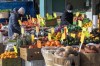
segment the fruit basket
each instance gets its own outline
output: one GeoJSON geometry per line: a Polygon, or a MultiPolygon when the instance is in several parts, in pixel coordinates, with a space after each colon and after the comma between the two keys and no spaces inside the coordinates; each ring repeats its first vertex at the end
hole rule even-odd
{"type": "Polygon", "coordinates": [[[46,66],[53,66],[53,55],[55,51],[57,48],[58,47],[45,47],[41,49],[42,53],[43,56],[46,64],[46,66]]]}
{"type": "Polygon", "coordinates": [[[81,60],[80,66],[100,66],[100,53],[80,53],[80,62],[81,60]]]}
{"type": "Polygon", "coordinates": [[[70,66],[73,65],[73,61],[75,66],[79,66],[79,55],[78,56],[73,56],[72,58],[69,58],[69,57],[60,57],[60,56],[54,56],[53,62],[54,66],[59,66],[60,65],[60,66],[70,66]],[[74,58],[72,59],[72,58],[74,58]]]}

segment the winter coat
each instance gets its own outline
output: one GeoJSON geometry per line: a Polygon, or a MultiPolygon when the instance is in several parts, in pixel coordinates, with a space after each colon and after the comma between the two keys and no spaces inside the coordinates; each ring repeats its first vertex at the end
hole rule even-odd
{"type": "Polygon", "coordinates": [[[8,36],[11,37],[13,37],[11,36],[15,33],[21,34],[21,30],[20,26],[18,22],[18,14],[13,12],[12,12],[9,18],[8,31],[8,36]]]}
{"type": "Polygon", "coordinates": [[[66,11],[62,14],[61,19],[61,25],[66,25],[73,24],[73,13],[71,12],[66,11]]]}

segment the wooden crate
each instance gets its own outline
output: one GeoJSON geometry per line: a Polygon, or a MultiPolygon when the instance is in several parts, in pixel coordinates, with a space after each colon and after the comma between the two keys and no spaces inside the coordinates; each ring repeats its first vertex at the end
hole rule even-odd
{"type": "Polygon", "coordinates": [[[11,59],[0,59],[0,66],[21,66],[21,59],[19,58],[15,58],[11,59]]]}
{"type": "Polygon", "coordinates": [[[43,60],[43,55],[42,57],[41,49],[39,48],[31,48],[33,49],[25,48],[20,48],[20,57],[25,60],[27,61],[36,60],[43,60]]]}
{"type": "Polygon", "coordinates": [[[80,53],[80,66],[100,66],[100,53],[80,53]]]}
{"type": "Polygon", "coordinates": [[[46,22],[46,27],[55,26],[57,25],[57,19],[50,19],[52,20],[48,20],[44,21],[46,22]]]}

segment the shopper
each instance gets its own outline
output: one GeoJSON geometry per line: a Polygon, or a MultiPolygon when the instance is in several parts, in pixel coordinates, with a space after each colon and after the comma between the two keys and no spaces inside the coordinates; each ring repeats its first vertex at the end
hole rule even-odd
{"type": "Polygon", "coordinates": [[[11,38],[12,38],[12,37],[14,33],[18,33],[20,35],[21,34],[21,30],[18,20],[23,14],[24,16],[25,10],[22,6],[19,10],[16,8],[14,8],[10,15],[9,19],[8,30],[8,37],[11,38]]]}
{"type": "Polygon", "coordinates": [[[73,6],[70,4],[68,4],[64,13],[62,14],[61,19],[61,25],[66,25],[73,24],[73,14],[72,9],[73,11],[73,6]]]}

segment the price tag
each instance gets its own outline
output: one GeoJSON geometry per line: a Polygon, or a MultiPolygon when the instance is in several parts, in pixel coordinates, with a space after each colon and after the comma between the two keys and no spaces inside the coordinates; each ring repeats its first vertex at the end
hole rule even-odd
{"type": "Polygon", "coordinates": [[[48,33],[48,40],[51,41],[51,33],[48,33]]]}
{"type": "Polygon", "coordinates": [[[18,20],[19,24],[22,25],[22,24],[21,20],[18,20]]]}
{"type": "Polygon", "coordinates": [[[34,36],[35,35],[31,34],[31,38],[32,44],[34,41],[34,36]]]}
{"type": "Polygon", "coordinates": [[[80,42],[81,40],[81,44],[83,44],[85,36],[85,35],[82,31],[80,42]]]}
{"type": "Polygon", "coordinates": [[[53,27],[51,29],[51,33],[52,35],[55,31],[53,27]]]}
{"type": "Polygon", "coordinates": [[[73,33],[71,33],[71,37],[75,38],[75,34],[73,33]]]}
{"type": "Polygon", "coordinates": [[[81,12],[77,12],[76,15],[76,17],[78,17],[80,13],[81,12]]]}
{"type": "Polygon", "coordinates": [[[53,13],[54,18],[57,18],[57,14],[55,13],[53,13]]]}
{"type": "Polygon", "coordinates": [[[82,14],[82,17],[85,18],[85,14],[82,14]]]}
{"type": "Polygon", "coordinates": [[[63,33],[61,38],[62,42],[66,37],[65,33],[63,33]]]}
{"type": "Polygon", "coordinates": [[[82,27],[82,21],[78,20],[78,26],[82,27]]]}
{"type": "Polygon", "coordinates": [[[46,16],[48,19],[49,14],[47,12],[46,16]]]}
{"type": "Polygon", "coordinates": [[[36,15],[37,18],[39,18],[39,15],[36,15]]]}
{"type": "Polygon", "coordinates": [[[14,50],[14,52],[18,53],[17,48],[16,46],[13,46],[14,50]]]}
{"type": "Polygon", "coordinates": [[[24,28],[22,26],[21,28],[21,33],[24,34],[25,32],[24,28]]]}
{"type": "Polygon", "coordinates": [[[39,33],[39,28],[40,27],[36,26],[36,32],[39,33]]]}
{"type": "Polygon", "coordinates": [[[64,29],[65,37],[67,35],[68,31],[67,27],[64,27],[64,29]]]}
{"type": "Polygon", "coordinates": [[[45,26],[45,23],[42,17],[41,19],[41,26],[45,26]]]}

